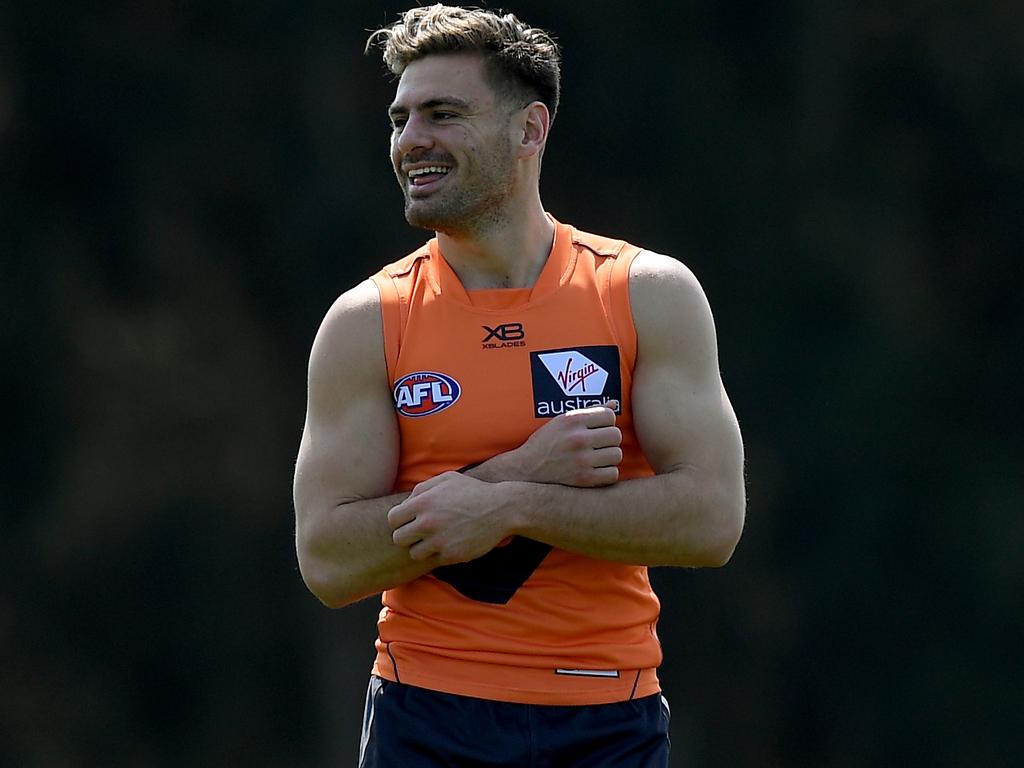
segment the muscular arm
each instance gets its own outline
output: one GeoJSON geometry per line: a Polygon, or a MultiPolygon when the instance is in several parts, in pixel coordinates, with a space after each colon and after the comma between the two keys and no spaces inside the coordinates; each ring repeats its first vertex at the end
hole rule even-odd
{"type": "Polygon", "coordinates": [[[489,485],[450,473],[417,486],[411,497],[391,510],[389,519],[395,542],[408,547],[411,557],[456,563],[473,549],[502,536],[517,534],[598,558],[651,565],[716,566],[728,561],[741,534],[744,516],[743,452],[738,423],[719,376],[716,339],[710,308],[696,279],[681,263],[646,252],[636,259],[630,273],[630,292],[638,338],[638,355],[632,394],[634,422],[639,441],[656,475],[599,488],[579,488],[511,480],[489,485]],[[472,535],[452,535],[468,526],[466,520],[476,520],[472,535]]]}
{"type": "Polygon", "coordinates": [[[314,341],[309,361],[307,414],[296,465],[293,490],[296,515],[296,546],[300,570],[309,589],[328,605],[342,605],[425,573],[435,566],[429,559],[416,563],[392,542],[386,519],[388,510],[408,494],[391,495],[398,464],[399,437],[386,375],[378,294],[372,282],[366,281],[339,298],[327,313],[314,341]]]}
{"type": "MultiPolygon", "coordinates": [[[[378,292],[368,280],[340,297],[328,312],[314,341],[309,364],[307,414],[296,466],[293,491],[296,515],[296,547],[300,570],[309,589],[327,605],[338,607],[416,578],[451,560],[436,555],[413,559],[406,547],[395,544],[388,512],[410,494],[391,494],[399,460],[399,434],[384,358],[378,292]]],[[[591,487],[616,481],[620,436],[609,409],[597,408],[554,419],[519,448],[497,456],[465,473],[483,481],[524,480],[591,487]]],[[[484,554],[504,537],[477,541],[463,560],[484,554]]]]}

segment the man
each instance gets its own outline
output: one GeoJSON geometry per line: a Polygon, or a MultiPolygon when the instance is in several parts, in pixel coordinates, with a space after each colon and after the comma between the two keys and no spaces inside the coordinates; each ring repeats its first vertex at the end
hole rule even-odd
{"type": "Polygon", "coordinates": [[[296,467],[297,552],[303,579],[324,604],[337,607],[383,591],[377,651],[367,702],[360,766],[651,766],[668,764],[668,714],[655,672],[662,655],[655,629],[660,607],[647,579],[647,565],[718,566],[728,561],[741,533],[744,515],[743,453],[737,421],[720,380],[712,315],[696,278],[679,262],[617,241],[577,231],[546,214],[538,194],[541,160],[559,99],[559,52],[550,37],[508,15],[436,5],[407,11],[398,23],[371,36],[399,81],[392,105],[391,155],[409,223],[437,233],[425,246],[342,295],[328,312],[311,349],[307,418],[296,467]]]}

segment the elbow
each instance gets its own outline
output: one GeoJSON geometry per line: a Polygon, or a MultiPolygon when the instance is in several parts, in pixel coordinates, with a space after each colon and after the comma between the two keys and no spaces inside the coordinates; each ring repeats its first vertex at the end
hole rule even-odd
{"type": "Polygon", "coordinates": [[[742,535],[745,519],[745,500],[741,497],[737,500],[730,500],[722,504],[706,550],[708,567],[721,567],[727,564],[731,559],[742,535]]]}
{"type": "Polygon", "coordinates": [[[344,574],[338,566],[328,562],[309,553],[304,553],[300,550],[298,554],[299,568],[302,579],[308,590],[325,606],[332,609],[340,608],[357,601],[361,596],[353,591],[344,574]]]}
{"type": "Polygon", "coordinates": [[[303,571],[303,580],[310,592],[327,608],[336,609],[344,607],[358,601],[363,595],[348,588],[348,585],[338,578],[323,576],[316,572],[310,573],[303,571]]]}
{"type": "Polygon", "coordinates": [[[327,608],[334,609],[345,607],[355,601],[355,598],[351,597],[337,588],[331,583],[310,578],[304,574],[303,577],[305,583],[310,592],[327,608]]]}
{"type": "Polygon", "coordinates": [[[325,538],[317,528],[315,517],[309,515],[299,518],[296,528],[295,547],[300,575],[307,589],[327,608],[340,608],[355,602],[368,595],[358,591],[362,585],[357,583],[351,567],[347,567],[342,558],[324,545],[325,538]]]}
{"type": "Polygon", "coordinates": [[[321,568],[304,561],[300,557],[300,573],[306,587],[323,605],[329,608],[342,608],[346,603],[343,597],[335,587],[331,580],[325,577],[321,568]]]}
{"type": "Polygon", "coordinates": [[[717,568],[725,566],[731,559],[734,553],[739,540],[739,536],[723,536],[708,547],[705,551],[705,560],[701,565],[704,567],[717,568]]]}
{"type": "Polygon", "coordinates": [[[742,534],[745,517],[745,503],[741,496],[739,500],[721,499],[709,510],[705,518],[706,523],[691,529],[677,545],[673,564],[684,567],[717,568],[724,566],[731,560],[742,534]]]}

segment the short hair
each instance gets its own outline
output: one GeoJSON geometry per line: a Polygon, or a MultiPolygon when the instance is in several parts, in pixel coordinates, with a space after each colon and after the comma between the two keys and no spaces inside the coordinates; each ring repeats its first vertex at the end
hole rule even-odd
{"type": "Polygon", "coordinates": [[[535,100],[541,101],[547,106],[553,122],[560,98],[561,57],[558,45],[548,32],[528,26],[511,13],[437,4],[427,7],[417,7],[404,11],[397,22],[372,33],[366,44],[366,53],[374,46],[382,47],[384,63],[394,75],[400,76],[409,64],[432,54],[465,52],[482,54],[485,62],[485,71],[502,96],[520,106],[535,100]]]}

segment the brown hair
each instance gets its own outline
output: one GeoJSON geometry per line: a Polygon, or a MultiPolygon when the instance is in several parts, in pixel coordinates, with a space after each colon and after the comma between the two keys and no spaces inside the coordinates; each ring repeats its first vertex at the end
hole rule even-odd
{"type": "Polygon", "coordinates": [[[428,7],[415,7],[401,14],[399,21],[372,33],[366,44],[366,52],[378,44],[382,49],[384,62],[392,73],[399,77],[410,63],[431,54],[462,52],[476,52],[483,56],[488,77],[506,100],[521,106],[538,99],[547,106],[553,122],[560,96],[561,55],[558,46],[549,33],[526,25],[510,13],[436,4],[428,7]]]}

